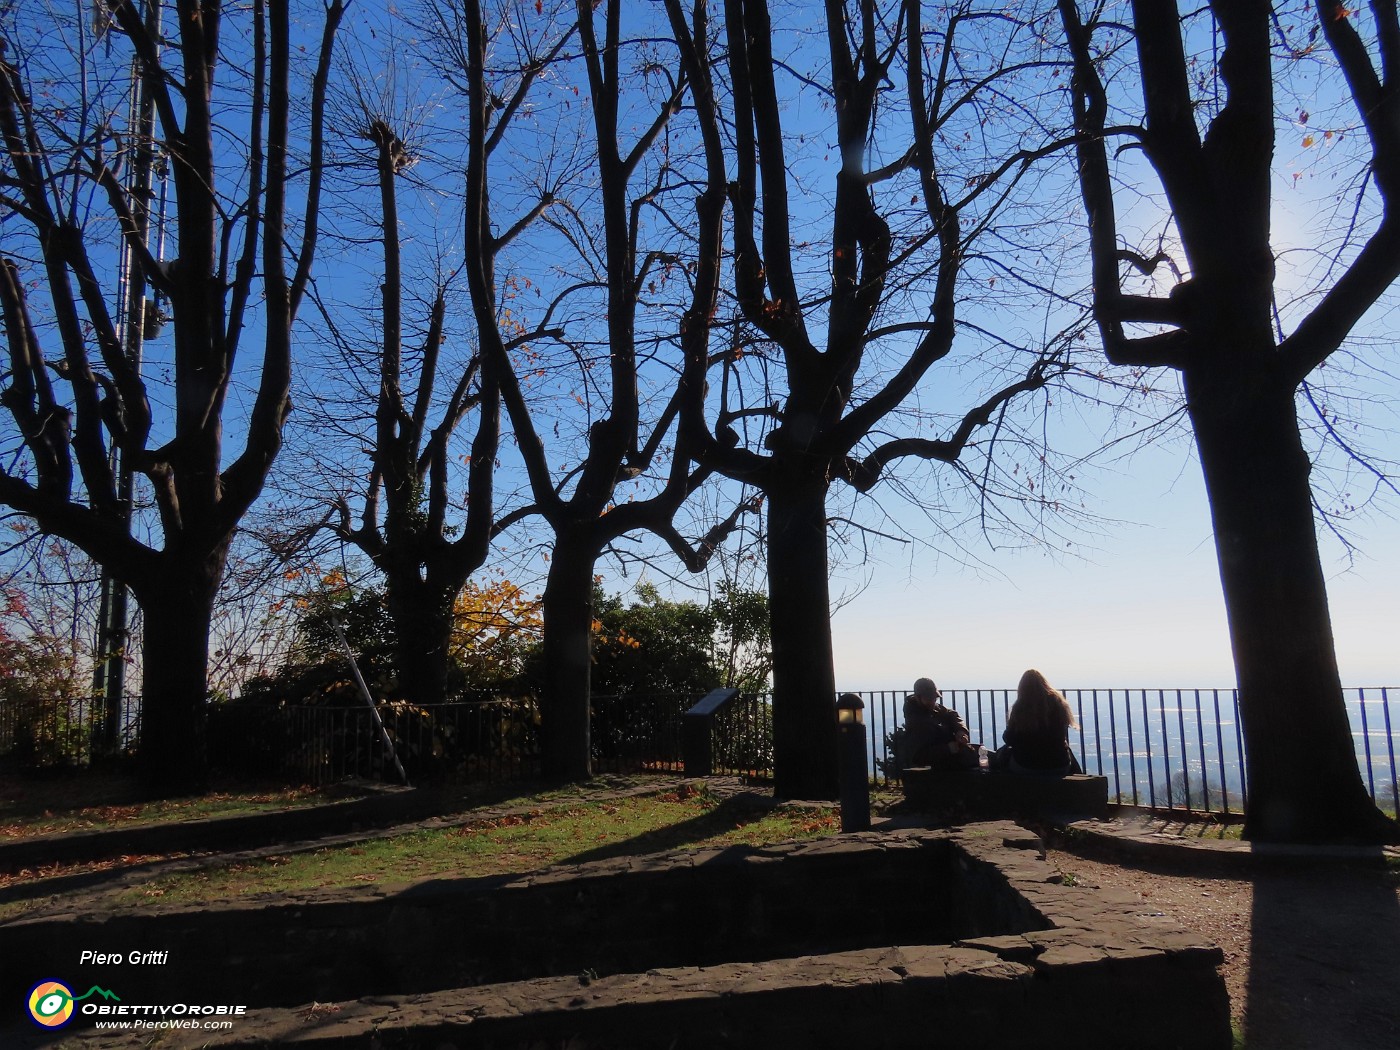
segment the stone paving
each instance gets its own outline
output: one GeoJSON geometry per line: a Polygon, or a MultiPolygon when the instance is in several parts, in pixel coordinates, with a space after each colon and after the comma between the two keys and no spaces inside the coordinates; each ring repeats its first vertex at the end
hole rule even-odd
{"type": "Polygon", "coordinates": [[[1252,842],[1189,833],[1189,826],[1154,815],[1127,811],[1110,820],[1077,820],[1066,823],[1057,838],[1059,844],[1071,850],[1083,844],[1098,852],[1131,857],[1140,861],[1171,863],[1180,866],[1205,863],[1244,870],[1252,866],[1304,862],[1334,861],[1348,863],[1400,864],[1400,846],[1358,846],[1336,845],[1310,846],[1252,842]]]}
{"type": "MultiPolygon", "coordinates": [[[[1038,835],[1005,821],[939,830],[888,825],[870,832],[766,847],[692,851],[575,865],[501,880],[487,889],[558,925],[560,943],[588,934],[590,922],[601,923],[592,936],[632,936],[640,926],[643,952],[656,943],[645,928],[665,907],[726,885],[751,921],[769,925],[775,943],[835,928],[833,907],[851,908],[876,945],[700,965],[635,966],[598,975],[572,970],[520,980],[252,1009],[227,1033],[165,1031],[160,1047],[300,1045],[323,1047],[734,1047],[928,1046],[930,1031],[957,1031],[960,1047],[1036,1045],[1119,1048],[1131,1032],[1134,1047],[1224,1050],[1230,1045],[1228,1003],[1217,969],[1220,951],[1127,895],[1063,884],[1046,862],[1038,835]],[[957,934],[937,943],[898,943],[906,938],[876,930],[880,909],[896,920],[906,908],[943,909],[957,934]],[[603,886],[636,906],[590,903],[603,886]],[[1165,999],[1177,1005],[1145,1030],[1141,1022],[1165,999]],[[566,906],[558,891],[578,896],[580,903],[566,906]],[[538,908],[520,895],[545,893],[538,908]],[[677,894],[672,874],[693,888],[677,894]]],[[[480,891],[479,880],[437,881],[390,896],[393,908],[429,904],[441,935],[452,929],[473,937],[475,905],[455,897],[480,891]]],[[[88,1033],[73,1039],[76,1046],[145,1047],[151,1033],[88,1033]]],[[[59,934],[54,921],[22,925],[37,945],[59,934]]],[[[331,919],[349,891],[321,891],[331,919]]],[[[72,919],[111,932],[109,919],[72,919]]],[[[304,919],[306,938],[328,928],[304,919]]],[[[338,922],[359,925],[358,913],[343,913],[338,922]]],[[[327,943],[326,961],[338,957],[327,943]]]]}
{"type": "MultiPolygon", "coordinates": [[[[1023,968],[1044,960],[1048,945],[1019,934],[1002,943],[995,938],[961,941],[953,946],[917,946],[800,960],[804,977],[797,979],[794,960],[732,965],[722,974],[694,967],[602,978],[580,998],[577,978],[542,978],[514,986],[517,992],[459,989],[412,996],[381,996],[328,1005],[315,1003],[262,1016],[255,1026],[238,1026],[249,1040],[276,1044],[307,1039],[320,1045],[362,1045],[367,1032],[376,1031],[375,1046],[396,1045],[391,1033],[399,1031],[402,1045],[413,1045],[460,1025],[463,1017],[520,1016],[523,1002],[564,1003],[570,1011],[602,1002],[616,1006],[635,1001],[645,984],[659,982],[681,999],[702,1002],[735,996],[737,988],[760,987],[767,993],[810,986],[814,973],[819,986],[863,987],[865,973],[878,987],[888,983],[893,972],[902,986],[911,974],[928,974],[930,965],[946,977],[970,962],[990,970],[981,976],[1024,977],[1023,968]],[[992,953],[973,959],[925,955],[952,950],[992,953]]],[[[51,911],[75,916],[108,908],[109,894],[169,872],[353,843],[416,831],[440,829],[597,800],[689,789],[684,777],[649,776],[640,778],[602,778],[584,792],[554,801],[463,810],[385,827],[365,828],[211,856],[192,856],[141,865],[124,870],[27,882],[23,897],[64,894],[51,911]],[[89,879],[93,892],[75,896],[83,878],[89,879]]],[[[1085,844],[1095,851],[1130,853],[1139,859],[1243,865],[1294,859],[1387,860],[1400,863],[1400,849],[1261,847],[1239,841],[1187,837],[1160,821],[1128,815],[1116,820],[1071,821],[1064,830],[1070,845],[1085,844]]],[[[1138,943],[1109,937],[1109,944],[1087,946],[1064,940],[1061,961],[1087,965],[1094,959],[1131,958],[1145,950],[1138,943]]],[[[744,799],[756,807],[773,806],[772,799],[731,778],[707,778],[703,788],[723,798],[744,799]]],[[[927,822],[915,814],[876,816],[872,836],[897,837],[927,822]]],[[[1075,911],[1065,910],[1055,918],[1060,930],[1084,929],[1083,900],[1076,900],[1075,911]]],[[[1196,952],[1208,949],[1183,932],[1182,946],[1196,952]]],[[[1037,840],[1022,831],[1021,850],[1037,840]]],[[[157,1045],[185,1045],[165,1039],[157,1045]]],[[[45,908],[24,917],[42,917],[45,908]]],[[[139,1045],[118,1040],[109,1045],[139,1045]]]]}

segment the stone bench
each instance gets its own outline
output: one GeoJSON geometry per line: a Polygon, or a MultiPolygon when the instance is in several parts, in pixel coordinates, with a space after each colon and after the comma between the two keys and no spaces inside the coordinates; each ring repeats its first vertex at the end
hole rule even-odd
{"type": "Polygon", "coordinates": [[[1061,816],[1103,817],[1107,815],[1108,799],[1107,779],[1103,776],[1073,775],[1060,777],[1019,774],[1002,771],[972,770],[944,771],[925,766],[902,769],[901,774],[904,795],[911,809],[923,812],[954,812],[974,817],[1061,816]]]}

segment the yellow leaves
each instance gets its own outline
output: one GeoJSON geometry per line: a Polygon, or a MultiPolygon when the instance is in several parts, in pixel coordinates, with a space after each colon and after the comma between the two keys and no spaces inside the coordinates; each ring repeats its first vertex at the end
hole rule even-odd
{"type": "Polygon", "coordinates": [[[1316,140],[1312,134],[1304,135],[1301,145],[1305,149],[1311,148],[1314,144],[1316,140]]]}
{"type": "Polygon", "coordinates": [[[595,647],[616,647],[635,650],[640,649],[642,645],[641,641],[628,633],[624,628],[620,628],[615,636],[610,636],[600,619],[592,619],[591,628],[595,647]]]}
{"type": "Polygon", "coordinates": [[[321,584],[326,587],[334,589],[342,587],[346,581],[345,573],[340,569],[336,569],[323,573],[313,565],[306,568],[291,568],[282,573],[282,578],[286,581],[295,581],[305,577],[319,575],[321,584]]]}
{"type": "Polygon", "coordinates": [[[483,584],[470,581],[454,602],[454,622],[450,644],[456,656],[485,670],[502,669],[518,657],[521,646],[538,636],[542,628],[541,600],[536,596],[527,594],[509,580],[504,578],[483,584]]]}

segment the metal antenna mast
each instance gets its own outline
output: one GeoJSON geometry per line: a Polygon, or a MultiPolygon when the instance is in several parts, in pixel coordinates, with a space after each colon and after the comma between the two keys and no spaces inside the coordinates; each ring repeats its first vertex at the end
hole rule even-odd
{"type": "MultiPolygon", "coordinates": [[[[126,587],[103,569],[98,614],[98,649],[94,675],[94,692],[102,696],[104,710],[97,750],[115,755],[121,745],[126,656],[129,640],[129,595],[126,587]]],[[[154,132],[154,102],[144,83],[144,71],[138,58],[133,57],[128,122],[128,173],[126,183],[135,237],[141,244],[149,244],[153,178],[157,157],[154,132]]],[[[145,338],[152,337],[159,322],[155,304],[147,301],[147,278],[140,258],[125,237],[121,246],[118,317],[124,351],[139,371],[145,338]]],[[[133,495],[133,476],[129,463],[114,439],[110,453],[117,479],[117,497],[125,528],[130,532],[133,495]]],[[[161,0],[145,0],[144,22],[150,38],[160,46],[161,0]]]]}

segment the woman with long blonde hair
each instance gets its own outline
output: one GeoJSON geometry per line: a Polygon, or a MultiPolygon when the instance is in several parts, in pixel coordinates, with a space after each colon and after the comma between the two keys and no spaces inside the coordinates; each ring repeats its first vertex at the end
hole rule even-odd
{"type": "Polygon", "coordinates": [[[1022,676],[1018,685],[1016,699],[1009,713],[1003,739],[1006,745],[1008,767],[1013,771],[1063,775],[1081,771],[1068,742],[1069,729],[1079,727],[1074,712],[1062,693],[1052,687],[1040,670],[1029,669],[1022,676]]]}

